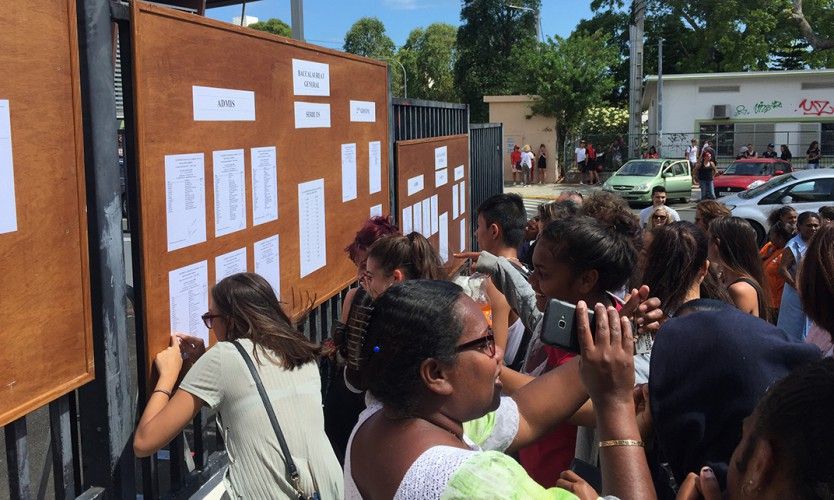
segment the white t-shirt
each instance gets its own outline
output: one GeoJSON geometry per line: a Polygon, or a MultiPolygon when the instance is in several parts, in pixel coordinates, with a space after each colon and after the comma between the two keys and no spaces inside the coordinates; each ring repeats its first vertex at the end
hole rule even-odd
{"type": "MultiPolygon", "coordinates": [[[[641,227],[645,227],[648,223],[648,219],[656,208],[652,205],[640,211],[640,221],[641,227]]],[[[680,217],[677,211],[667,206],[664,206],[671,217],[675,222],[680,221],[680,217]]]]}
{"type": "Polygon", "coordinates": [[[575,149],[576,158],[577,164],[586,160],[586,149],[584,148],[579,147],[575,149]]]}
{"type": "Polygon", "coordinates": [[[698,147],[696,146],[689,146],[686,150],[687,157],[689,162],[694,163],[697,161],[698,151],[698,147]]]}
{"type": "Polygon", "coordinates": [[[522,152],[521,159],[521,164],[522,166],[527,168],[531,168],[533,164],[535,156],[532,152],[522,152]]]}

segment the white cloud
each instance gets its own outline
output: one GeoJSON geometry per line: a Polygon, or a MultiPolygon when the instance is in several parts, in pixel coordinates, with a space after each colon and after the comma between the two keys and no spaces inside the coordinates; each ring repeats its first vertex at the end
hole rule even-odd
{"type": "Polygon", "coordinates": [[[384,5],[389,8],[400,10],[414,10],[422,7],[418,4],[418,0],[383,0],[384,5]]]}

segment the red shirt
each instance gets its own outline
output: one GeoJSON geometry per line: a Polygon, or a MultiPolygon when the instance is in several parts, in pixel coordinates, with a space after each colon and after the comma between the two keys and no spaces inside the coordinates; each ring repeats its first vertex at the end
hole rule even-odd
{"type": "Polygon", "coordinates": [[[517,164],[521,162],[521,152],[518,150],[514,150],[511,154],[511,161],[513,165],[517,164]]]}

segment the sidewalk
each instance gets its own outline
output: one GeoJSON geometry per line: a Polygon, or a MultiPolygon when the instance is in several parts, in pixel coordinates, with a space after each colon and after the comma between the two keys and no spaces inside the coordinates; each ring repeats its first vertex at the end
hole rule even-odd
{"type": "Polygon", "coordinates": [[[515,186],[511,183],[505,183],[504,188],[504,193],[516,193],[525,199],[544,200],[555,200],[563,191],[577,191],[585,195],[597,190],[601,189],[601,184],[593,186],[577,184],[558,183],[532,184],[525,186],[520,184],[515,186]]]}

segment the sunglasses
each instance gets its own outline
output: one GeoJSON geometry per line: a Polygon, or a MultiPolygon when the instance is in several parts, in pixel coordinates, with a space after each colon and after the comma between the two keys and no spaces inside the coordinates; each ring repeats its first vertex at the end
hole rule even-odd
{"type": "Polygon", "coordinates": [[[474,340],[467,342],[456,347],[455,351],[458,353],[469,350],[474,350],[483,352],[491,357],[495,357],[496,349],[495,338],[493,333],[491,333],[474,340]]]}
{"type": "Polygon", "coordinates": [[[654,215],[653,218],[655,220],[667,220],[668,217],[663,215],[654,215]]]}
{"type": "Polygon", "coordinates": [[[201,317],[204,323],[207,328],[211,329],[213,324],[213,319],[217,318],[222,316],[217,314],[212,314],[209,312],[205,312],[201,317]]]}

